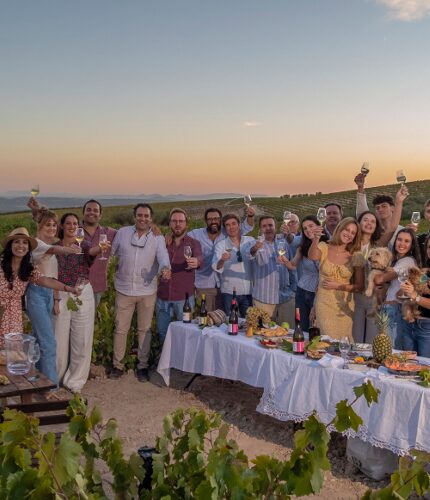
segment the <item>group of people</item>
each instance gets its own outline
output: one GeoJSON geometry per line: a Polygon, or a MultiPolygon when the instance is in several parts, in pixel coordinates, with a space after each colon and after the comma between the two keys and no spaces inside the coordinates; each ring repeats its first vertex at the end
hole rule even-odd
{"type": "MultiPolygon", "coordinates": [[[[416,226],[399,227],[404,201],[408,195],[407,187],[402,184],[395,198],[382,194],[373,199],[374,213],[368,208],[364,186],[366,176],[360,173],[355,179],[358,188],[356,218],[343,217],[342,207],[336,201],[325,205],[325,222],[311,213],[301,220],[294,214],[277,229],[276,219],[270,215],[261,215],[256,223],[254,207],[247,206],[243,221],[234,213],[223,214],[219,208],[208,208],[204,214],[205,227],[190,230],[187,212],[179,207],[169,213],[169,230],[165,236],[153,222],[153,209],[148,203],[139,203],[133,208],[134,224],[117,230],[101,225],[102,207],[97,200],[89,200],[84,204],[82,221],[72,212],[64,214],[59,222],[55,213],[39,205],[33,197],[29,202],[37,228],[36,238],[31,237],[25,228],[17,228],[4,239],[0,265],[0,349],[5,333],[22,331],[22,298],[25,294],[25,308],[41,350],[39,369],[53,381],[75,392],[82,390],[89,374],[96,307],[107,288],[107,264],[111,256],[117,256],[115,279],[115,325],[113,361],[109,377],[117,379],[124,374],[123,361],[133,314],[137,312],[138,358],[136,376],[141,381],[148,380],[148,364],[154,311],[159,339],[163,342],[171,319],[181,319],[186,295],[192,308],[205,297],[207,310],[223,309],[229,315],[232,299],[235,295],[240,314],[244,318],[248,307],[255,306],[267,312],[274,321],[293,325],[295,309],[299,308],[302,327],[306,332],[314,321],[322,333],[333,338],[347,337],[358,342],[370,342],[377,333],[374,314],[374,299],[365,295],[370,268],[367,257],[374,247],[386,247],[392,251],[392,266],[375,278],[376,288],[388,287],[381,309],[389,315],[389,332],[396,348],[418,351],[419,355],[430,356],[430,292],[419,295],[408,280],[402,286],[397,278],[400,272],[415,266],[429,267],[430,246],[428,234],[416,235],[416,226]],[[406,322],[401,315],[400,290],[412,300],[419,304],[420,317],[413,322],[406,322]],[[248,236],[258,223],[258,238],[248,236]]],[[[430,200],[424,206],[424,216],[430,223],[430,200]]]]}

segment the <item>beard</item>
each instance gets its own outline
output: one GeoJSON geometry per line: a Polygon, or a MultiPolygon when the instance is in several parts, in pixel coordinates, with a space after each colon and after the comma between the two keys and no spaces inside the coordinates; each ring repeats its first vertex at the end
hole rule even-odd
{"type": "Polygon", "coordinates": [[[220,224],[211,224],[207,226],[207,229],[210,234],[217,234],[219,231],[220,233],[221,226],[220,224]]]}

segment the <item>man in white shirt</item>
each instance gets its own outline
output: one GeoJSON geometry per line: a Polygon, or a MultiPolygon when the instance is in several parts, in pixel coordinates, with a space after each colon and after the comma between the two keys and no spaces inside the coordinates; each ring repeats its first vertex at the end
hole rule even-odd
{"type": "Polygon", "coordinates": [[[160,271],[164,279],[170,279],[170,263],[163,235],[154,235],[151,226],[153,211],[149,204],[139,203],[134,208],[135,225],[121,228],[117,233],[112,246],[111,255],[116,255],[119,259],[115,277],[116,300],[115,305],[115,324],[113,366],[109,378],[117,379],[122,376],[124,367],[122,361],[125,354],[128,334],[135,309],[137,309],[138,357],[138,364],[136,374],[138,380],[143,382],[148,380],[148,362],[152,334],[151,325],[156,299],[158,276],[160,271]]]}

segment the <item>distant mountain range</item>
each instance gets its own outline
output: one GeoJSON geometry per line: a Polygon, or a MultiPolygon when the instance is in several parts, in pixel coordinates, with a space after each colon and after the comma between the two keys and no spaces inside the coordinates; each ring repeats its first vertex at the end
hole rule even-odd
{"type": "MultiPolygon", "coordinates": [[[[131,205],[140,202],[161,202],[182,201],[223,199],[242,198],[244,193],[210,193],[208,194],[199,194],[195,195],[177,194],[162,195],[158,194],[142,194],[130,196],[124,195],[95,195],[94,198],[98,200],[102,205],[106,206],[131,205]]],[[[40,203],[52,208],[81,207],[90,197],[88,196],[84,197],[58,193],[47,196],[39,196],[38,199],[40,203]]],[[[10,191],[5,193],[0,193],[0,213],[10,212],[27,211],[28,209],[26,205],[29,198],[28,193],[10,191]]],[[[268,195],[256,194],[251,194],[252,197],[265,197],[268,195]]]]}

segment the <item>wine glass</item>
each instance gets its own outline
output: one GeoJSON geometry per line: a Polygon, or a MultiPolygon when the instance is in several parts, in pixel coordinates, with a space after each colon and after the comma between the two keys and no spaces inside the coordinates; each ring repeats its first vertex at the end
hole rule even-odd
{"type": "Polygon", "coordinates": [[[419,224],[421,218],[420,213],[421,212],[413,212],[411,218],[411,223],[417,228],[419,224]]]}
{"type": "Polygon", "coordinates": [[[247,207],[248,208],[250,207],[252,200],[251,196],[252,195],[248,194],[244,196],[244,203],[247,207]]]}
{"type": "Polygon", "coordinates": [[[38,196],[38,195],[40,192],[40,188],[39,184],[33,184],[30,191],[31,192],[31,196],[34,197],[38,196]]]}
{"type": "Polygon", "coordinates": [[[107,240],[108,242],[107,235],[105,234],[100,234],[99,241],[99,245],[101,249],[101,258],[100,256],[99,260],[106,260],[108,259],[104,256],[104,253],[107,248],[107,240]]]}
{"type": "Polygon", "coordinates": [[[86,284],[87,280],[85,277],[81,276],[79,276],[76,281],[75,286],[75,288],[81,292],[82,292],[86,284]]]}
{"type": "Polygon", "coordinates": [[[343,359],[344,363],[343,364],[343,368],[345,368],[346,364],[347,355],[351,349],[351,344],[348,337],[343,337],[339,342],[339,350],[343,359]]]}
{"type": "Polygon", "coordinates": [[[78,253],[82,254],[83,252],[82,253],[81,243],[83,242],[85,234],[84,231],[84,229],[79,227],[76,231],[75,238],[79,246],[80,250],[80,252],[78,253]]]}
{"type": "Polygon", "coordinates": [[[327,215],[326,212],[326,208],[324,207],[320,207],[317,212],[317,219],[320,223],[322,225],[325,223],[327,215]]]}
{"type": "Polygon", "coordinates": [[[291,211],[286,210],[286,211],[283,212],[283,220],[284,224],[288,224],[290,222],[292,214],[291,211]]]}
{"type": "Polygon", "coordinates": [[[396,173],[396,178],[397,182],[402,183],[400,184],[405,184],[406,182],[406,177],[403,170],[398,170],[396,173]]]}
{"type": "Polygon", "coordinates": [[[361,171],[361,175],[362,173],[365,177],[370,171],[369,166],[369,162],[365,162],[362,164],[361,171]]]}
{"type": "Polygon", "coordinates": [[[35,342],[31,342],[28,349],[28,355],[27,353],[28,360],[31,364],[30,371],[33,374],[27,379],[30,381],[34,381],[39,379],[39,377],[35,372],[35,364],[39,361],[40,357],[40,349],[39,344],[35,342]]]}
{"type": "Polygon", "coordinates": [[[225,251],[229,253],[231,253],[233,249],[233,245],[230,239],[228,237],[225,242],[225,251]]]}
{"type": "MultiPolygon", "coordinates": [[[[407,281],[409,277],[409,273],[408,269],[404,268],[400,268],[402,269],[399,269],[397,278],[398,280],[401,284],[406,282],[407,281]]],[[[408,296],[404,294],[402,294],[397,297],[400,299],[408,299],[408,296]]]]}
{"type": "MultiPolygon", "coordinates": [[[[186,260],[192,257],[192,255],[193,255],[191,246],[186,246],[188,245],[184,246],[184,256],[186,260]]],[[[188,266],[186,268],[187,270],[190,269],[188,266]]]]}

